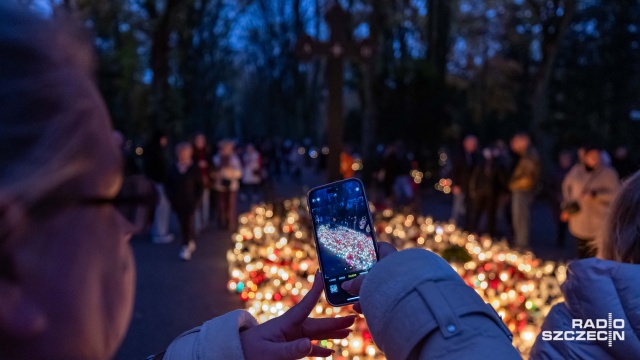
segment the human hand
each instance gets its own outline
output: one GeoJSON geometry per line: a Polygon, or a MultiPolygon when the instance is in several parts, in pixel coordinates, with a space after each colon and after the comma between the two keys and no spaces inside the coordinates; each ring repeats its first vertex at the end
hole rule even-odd
{"type": "MultiPolygon", "coordinates": [[[[349,281],[344,282],[341,286],[343,290],[348,292],[353,295],[358,295],[361,287],[367,275],[360,275],[354,279],[349,281]]],[[[380,260],[389,255],[393,253],[397,252],[397,250],[394,246],[389,243],[385,242],[378,242],[378,247],[380,258],[380,260]]],[[[360,303],[356,303],[353,307],[355,312],[362,313],[360,303]]]]}
{"type": "Polygon", "coordinates": [[[310,340],[339,339],[347,338],[351,331],[347,328],[354,324],[356,316],[352,316],[336,318],[308,318],[310,312],[314,309],[323,290],[323,283],[319,272],[317,272],[311,290],[300,302],[281,316],[268,321],[255,327],[243,331],[240,335],[245,360],[288,360],[299,359],[307,356],[320,357],[327,357],[333,354],[332,350],[313,345],[310,340]]]}

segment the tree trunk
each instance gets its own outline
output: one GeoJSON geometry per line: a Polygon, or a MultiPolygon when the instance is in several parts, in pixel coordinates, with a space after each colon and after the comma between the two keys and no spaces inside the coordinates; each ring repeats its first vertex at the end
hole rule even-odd
{"type": "Polygon", "coordinates": [[[343,66],[344,60],[340,57],[330,57],[327,60],[328,64],[327,71],[329,96],[328,107],[328,139],[330,152],[328,158],[328,171],[329,181],[336,181],[341,179],[340,168],[340,155],[342,150],[344,134],[343,111],[343,91],[344,81],[343,66]]]}
{"type": "Polygon", "coordinates": [[[448,0],[433,0],[428,2],[427,37],[429,46],[427,56],[427,61],[434,72],[429,91],[430,94],[428,114],[429,118],[429,130],[425,134],[430,153],[437,153],[437,144],[440,142],[443,125],[446,120],[446,81],[445,83],[447,58],[449,47],[449,40],[451,17],[451,2],[448,0]]]}
{"type": "Polygon", "coordinates": [[[362,84],[363,103],[362,136],[362,155],[365,167],[365,174],[370,174],[373,170],[373,158],[377,125],[377,106],[373,86],[373,82],[375,78],[376,51],[379,40],[380,33],[379,28],[385,24],[385,20],[383,10],[383,0],[374,0],[372,6],[372,14],[370,24],[370,32],[369,36],[371,40],[374,52],[369,62],[362,67],[363,71],[362,84]]]}
{"type": "Polygon", "coordinates": [[[168,80],[170,73],[169,57],[170,53],[170,48],[169,39],[172,32],[172,22],[179,4],[181,0],[168,0],[163,13],[157,20],[156,27],[153,35],[150,58],[150,67],[153,73],[150,116],[155,120],[151,123],[158,124],[162,127],[176,124],[171,124],[163,109],[167,104],[167,97],[170,90],[168,80]]]}
{"type": "Polygon", "coordinates": [[[549,112],[549,94],[548,89],[553,69],[561,43],[570,25],[576,9],[576,0],[565,0],[563,7],[563,15],[559,21],[546,27],[543,33],[543,41],[542,48],[543,58],[533,78],[534,80],[532,92],[530,98],[532,112],[531,117],[531,128],[537,139],[539,144],[541,156],[541,162],[544,170],[550,169],[551,163],[551,152],[553,145],[553,140],[545,134],[543,123],[548,120],[549,112]]]}

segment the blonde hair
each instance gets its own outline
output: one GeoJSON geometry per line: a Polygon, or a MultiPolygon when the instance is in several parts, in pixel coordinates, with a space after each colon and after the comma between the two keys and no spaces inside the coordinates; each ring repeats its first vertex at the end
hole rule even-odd
{"type": "Polygon", "coordinates": [[[621,190],[614,199],[605,225],[604,232],[598,247],[598,257],[603,259],[616,261],[625,263],[640,264],[640,171],[638,171],[624,182],[621,190]]]}
{"type": "MultiPolygon", "coordinates": [[[[86,171],[91,163],[91,141],[97,134],[91,118],[95,113],[97,93],[93,81],[93,60],[92,51],[87,42],[80,39],[74,30],[55,21],[42,19],[19,6],[5,2],[0,5],[0,55],[0,119],[0,229],[7,229],[17,218],[21,218],[28,208],[86,171]]],[[[5,234],[0,234],[0,245],[3,239],[5,234]]]]}

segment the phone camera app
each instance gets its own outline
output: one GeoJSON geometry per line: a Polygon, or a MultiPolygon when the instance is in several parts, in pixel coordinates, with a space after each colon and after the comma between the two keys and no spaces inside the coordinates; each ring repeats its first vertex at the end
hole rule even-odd
{"type": "Polygon", "coordinates": [[[345,183],[341,189],[332,188],[320,190],[320,197],[328,199],[325,206],[315,208],[312,210],[325,278],[335,278],[342,275],[369,270],[376,261],[376,255],[369,217],[368,206],[358,183],[345,183]]]}

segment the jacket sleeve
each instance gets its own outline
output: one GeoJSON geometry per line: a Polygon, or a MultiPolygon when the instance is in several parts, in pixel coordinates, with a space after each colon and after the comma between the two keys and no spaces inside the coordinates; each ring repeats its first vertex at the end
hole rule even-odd
{"type": "Polygon", "coordinates": [[[543,332],[549,332],[545,335],[553,337],[554,335],[553,330],[568,330],[572,329],[571,324],[571,317],[564,303],[555,304],[546,317],[539,334],[532,348],[529,360],[548,360],[559,359],[576,358],[576,354],[571,354],[568,348],[565,341],[551,341],[543,335],[543,332]]]}
{"type": "Polygon", "coordinates": [[[244,360],[244,357],[240,340],[240,332],[246,329],[257,325],[257,321],[247,312],[240,310],[236,310],[208,321],[201,326],[188,331],[184,333],[174,340],[169,346],[164,356],[163,360],[244,360]]]}
{"type": "Polygon", "coordinates": [[[444,259],[432,252],[420,249],[409,249],[392,254],[381,261],[371,270],[364,282],[360,291],[362,309],[375,342],[390,360],[421,359],[480,359],[484,358],[507,359],[521,359],[520,355],[511,344],[511,334],[492,307],[485,303],[476,292],[465,283],[444,259]]]}

